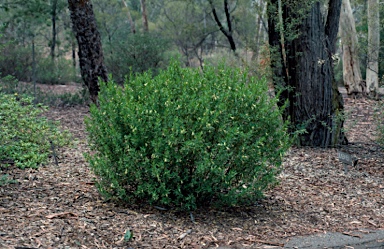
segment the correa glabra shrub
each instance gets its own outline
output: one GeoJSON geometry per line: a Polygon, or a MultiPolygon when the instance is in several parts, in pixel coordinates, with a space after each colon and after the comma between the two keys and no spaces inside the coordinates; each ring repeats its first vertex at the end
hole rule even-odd
{"type": "Polygon", "coordinates": [[[122,87],[110,82],[101,84],[99,99],[99,107],[91,106],[91,115],[86,121],[90,144],[94,153],[87,155],[87,159],[98,178],[98,188],[107,198],[115,198],[127,201],[147,201],[152,204],[175,207],[180,209],[189,210],[210,204],[231,205],[238,205],[251,202],[261,197],[264,190],[276,183],[275,177],[280,168],[283,155],[289,147],[290,140],[286,132],[287,124],[281,121],[281,112],[276,106],[276,100],[268,95],[267,80],[249,77],[246,71],[235,69],[206,67],[203,74],[197,69],[182,68],[178,63],[172,63],[168,68],[154,77],[147,73],[130,77],[122,87]]]}

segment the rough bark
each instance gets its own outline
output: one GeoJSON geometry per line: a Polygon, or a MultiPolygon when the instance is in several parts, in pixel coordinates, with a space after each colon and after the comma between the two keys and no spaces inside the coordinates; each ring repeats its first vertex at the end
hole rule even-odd
{"type": "Polygon", "coordinates": [[[355,26],[355,21],[353,16],[352,9],[350,4],[350,0],[342,0],[342,5],[340,17],[340,32],[342,43],[342,47],[343,55],[342,59],[343,63],[343,78],[344,84],[347,90],[348,94],[361,94],[363,91],[362,77],[361,75],[360,64],[358,56],[358,41],[357,34],[355,26]]]}
{"type": "Polygon", "coordinates": [[[281,44],[281,37],[279,33],[277,0],[272,0],[269,5],[269,40],[272,53],[274,49],[279,55],[274,55],[275,59],[271,62],[275,78],[275,86],[288,88],[281,93],[279,106],[288,101],[288,106],[285,110],[283,118],[289,120],[295,128],[304,128],[305,132],[299,136],[299,144],[304,146],[327,147],[336,146],[347,141],[341,128],[343,124],[339,117],[343,112],[343,102],[334,79],[333,66],[333,60],[340,12],[341,0],[330,0],[326,22],[322,16],[320,2],[316,2],[309,6],[308,13],[304,14],[298,12],[294,5],[284,2],[281,10],[284,23],[284,32],[295,26],[295,30],[288,31],[297,34],[288,36],[284,39],[284,44],[281,44]],[[284,62],[283,47],[286,52],[286,62],[284,62]],[[276,79],[282,78],[282,81],[276,81],[276,79]]]}
{"type": "Polygon", "coordinates": [[[379,4],[379,0],[368,0],[368,57],[366,77],[366,91],[368,94],[376,96],[377,95],[379,78],[378,75],[378,64],[380,45],[380,20],[379,11],[380,7],[379,4]]]}
{"type": "Polygon", "coordinates": [[[96,103],[99,90],[99,85],[98,83],[99,79],[106,81],[108,80],[107,71],[105,67],[100,35],[97,29],[95,17],[93,11],[92,5],[90,0],[68,0],[69,8],[74,31],[78,44],[78,55],[82,78],[86,86],[88,87],[90,96],[92,101],[96,103]]]}

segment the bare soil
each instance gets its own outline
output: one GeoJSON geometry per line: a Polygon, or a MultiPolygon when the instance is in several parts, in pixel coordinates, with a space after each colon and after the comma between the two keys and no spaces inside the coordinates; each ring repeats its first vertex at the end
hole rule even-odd
{"type": "Polygon", "coordinates": [[[88,150],[83,119],[88,113],[88,107],[52,108],[46,114],[50,119],[60,121],[62,126],[72,132],[75,145],[58,149],[59,165],[55,165],[54,160],[36,170],[32,169],[22,170],[11,166],[3,170],[19,183],[0,186],[0,248],[208,248],[222,247],[231,248],[276,248],[281,247],[294,236],[328,232],[343,232],[348,234],[369,229],[384,229],[384,150],[375,141],[375,127],[372,121],[376,102],[372,100],[344,98],[349,120],[345,123],[350,144],[338,149],[300,148],[293,147],[286,156],[283,172],[279,175],[280,185],[266,193],[265,198],[251,206],[232,208],[221,210],[210,209],[200,210],[190,213],[183,213],[172,210],[160,210],[150,206],[107,202],[102,199],[95,185],[94,177],[82,154],[88,150]],[[339,150],[354,155],[359,159],[357,165],[347,167],[337,159],[339,150]],[[134,234],[131,240],[125,241],[124,236],[128,230],[134,234]]]}

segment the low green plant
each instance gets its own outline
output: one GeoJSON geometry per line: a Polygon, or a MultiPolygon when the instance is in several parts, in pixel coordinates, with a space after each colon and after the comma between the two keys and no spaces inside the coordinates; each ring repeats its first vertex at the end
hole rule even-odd
{"type": "Polygon", "coordinates": [[[167,206],[188,210],[207,205],[238,205],[251,202],[261,197],[264,190],[276,183],[275,175],[279,172],[283,156],[289,146],[290,140],[286,132],[287,124],[282,122],[281,113],[276,104],[277,100],[269,97],[266,79],[256,79],[239,69],[229,69],[221,66],[217,69],[207,66],[202,74],[198,69],[181,68],[179,64],[173,62],[170,67],[153,78],[150,73],[132,76],[125,82],[124,89],[113,82],[100,84],[99,107],[93,105],[90,110],[91,116],[85,121],[93,153],[85,156],[98,177],[98,189],[108,198],[115,198],[127,201],[147,201],[152,204],[167,206]]]}
{"type": "Polygon", "coordinates": [[[32,78],[32,55],[30,47],[19,46],[12,42],[8,42],[0,51],[0,72],[4,75],[10,75],[22,81],[30,81],[32,78]]]}
{"type": "Polygon", "coordinates": [[[61,146],[69,142],[68,133],[60,131],[55,124],[42,117],[41,114],[47,108],[38,104],[36,108],[32,102],[32,98],[19,96],[16,92],[14,95],[5,94],[0,91],[0,143],[0,161],[10,161],[20,168],[36,168],[41,164],[45,163],[51,153],[51,142],[56,146],[61,146]]]}
{"type": "Polygon", "coordinates": [[[62,58],[58,58],[54,63],[50,57],[46,57],[48,58],[43,58],[39,59],[36,69],[36,81],[43,84],[65,84],[69,82],[80,82],[81,78],[76,75],[76,71],[73,68],[72,61],[62,58]]]}
{"type": "Polygon", "coordinates": [[[62,106],[66,107],[71,106],[84,105],[88,104],[89,100],[89,94],[86,88],[84,88],[80,91],[76,92],[71,92],[58,94],[51,91],[47,91],[45,92],[41,91],[39,87],[34,88],[33,83],[22,83],[18,81],[15,77],[9,75],[1,78],[0,79],[1,86],[0,91],[7,94],[17,94],[20,96],[27,96],[33,98],[35,103],[40,103],[44,105],[51,106],[62,106]]]}
{"type": "MultiPolygon", "coordinates": [[[[9,175],[5,174],[6,175],[0,175],[0,186],[4,186],[5,185],[17,183],[17,181],[12,179],[10,179],[9,175]]],[[[0,172],[1,174],[1,170],[0,172]]]]}
{"type": "Polygon", "coordinates": [[[81,79],[74,68],[71,61],[62,57],[57,58],[56,57],[54,63],[50,57],[45,56],[45,51],[40,49],[36,49],[35,54],[35,58],[32,57],[32,49],[30,45],[27,46],[19,44],[13,41],[9,41],[0,36],[0,43],[5,44],[0,47],[0,72],[5,76],[10,75],[21,81],[26,81],[30,82],[34,79],[33,68],[34,63],[36,67],[35,74],[35,78],[37,82],[45,84],[65,84],[69,82],[80,82],[81,79]]]}

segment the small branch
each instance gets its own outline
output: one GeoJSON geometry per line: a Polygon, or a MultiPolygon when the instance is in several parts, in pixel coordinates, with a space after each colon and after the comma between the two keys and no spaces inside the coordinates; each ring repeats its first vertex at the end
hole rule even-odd
{"type": "Polygon", "coordinates": [[[52,153],[55,161],[56,166],[58,166],[58,161],[57,156],[55,150],[54,144],[50,139],[49,143],[50,141],[52,153]]]}
{"type": "Polygon", "coordinates": [[[228,5],[228,1],[226,0],[224,0],[224,6],[226,18],[227,19],[228,31],[226,30],[225,29],[220,21],[215,8],[213,4],[212,0],[209,0],[210,5],[212,10],[212,13],[216,22],[219,27],[220,31],[225,35],[229,43],[230,43],[231,49],[236,55],[236,45],[233,38],[232,33],[232,27],[231,23],[229,10],[228,5]]]}

